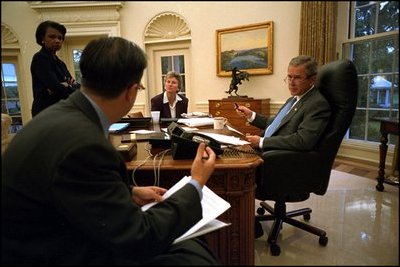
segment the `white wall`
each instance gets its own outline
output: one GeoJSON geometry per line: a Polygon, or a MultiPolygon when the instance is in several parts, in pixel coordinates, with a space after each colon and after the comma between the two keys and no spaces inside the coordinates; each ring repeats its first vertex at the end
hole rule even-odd
{"type": "MultiPolygon", "coordinates": [[[[120,11],[120,18],[121,36],[135,42],[144,48],[143,39],[145,27],[157,14],[168,11],[174,12],[184,17],[191,30],[191,55],[192,61],[191,72],[192,78],[191,83],[190,102],[198,104],[206,104],[209,99],[215,99],[227,97],[225,90],[229,89],[230,77],[217,77],[216,72],[216,30],[225,28],[269,21],[273,21],[274,25],[273,44],[273,74],[252,76],[240,86],[238,92],[255,98],[270,98],[273,103],[281,104],[289,97],[289,93],[283,82],[289,60],[298,54],[300,11],[301,2],[280,2],[274,1],[256,2],[224,2],[212,1],[208,2],[134,1],[126,1],[120,11]]],[[[2,9],[2,22],[9,26],[19,40],[21,48],[21,62],[23,66],[23,77],[24,85],[20,93],[27,97],[28,111],[32,102],[31,78],[29,69],[31,59],[34,53],[39,50],[39,46],[35,43],[34,34],[39,21],[39,13],[31,9],[27,2],[14,2],[4,1],[1,3],[2,9]]],[[[140,94],[137,100],[137,104],[146,103],[146,95],[140,94]]]]}
{"type": "Polygon", "coordinates": [[[274,21],[274,40],[273,75],[252,76],[249,82],[245,81],[239,88],[238,92],[255,98],[269,98],[273,101],[283,102],[290,95],[283,82],[289,60],[298,54],[300,11],[300,2],[195,2],[162,2],[126,2],[124,7],[121,11],[121,34],[128,39],[139,42],[143,40],[143,31],[148,22],[159,13],[167,11],[176,12],[186,19],[191,31],[192,84],[191,101],[198,103],[207,102],[209,98],[216,99],[227,97],[225,91],[229,89],[230,77],[217,77],[216,72],[216,30],[226,28],[268,21],[274,21]]]}

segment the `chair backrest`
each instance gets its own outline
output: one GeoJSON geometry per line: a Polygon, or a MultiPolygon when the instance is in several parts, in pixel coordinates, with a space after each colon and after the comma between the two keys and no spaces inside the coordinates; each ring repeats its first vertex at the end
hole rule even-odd
{"type": "MultiPolygon", "coordinates": [[[[319,69],[317,79],[316,86],[328,101],[331,105],[332,115],[323,136],[319,141],[316,149],[318,154],[323,155],[324,161],[321,163],[325,165],[321,169],[327,171],[326,175],[330,176],[330,171],[342,141],[352,121],[356,108],[358,92],[358,80],[356,68],[353,62],[349,60],[338,60],[326,64],[319,69]]],[[[326,179],[325,183],[321,185],[321,188],[314,193],[321,195],[325,193],[330,179],[326,179]]]]}

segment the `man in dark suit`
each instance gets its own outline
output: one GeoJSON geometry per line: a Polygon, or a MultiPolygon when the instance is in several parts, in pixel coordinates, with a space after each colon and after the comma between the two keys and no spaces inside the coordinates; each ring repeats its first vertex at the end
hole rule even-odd
{"type": "Polygon", "coordinates": [[[182,84],[182,78],[180,74],[173,71],[169,71],[166,75],[164,79],[164,92],[155,96],[151,100],[151,111],[160,111],[160,118],[182,118],[182,113],[187,113],[189,100],[183,95],[178,94],[181,88],[182,84]]]}
{"type": "Polygon", "coordinates": [[[2,265],[17,265],[21,264],[38,265],[160,265],[164,264],[181,265],[214,265],[219,263],[204,243],[197,239],[191,239],[172,246],[173,241],[189,229],[202,218],[201,191],[214,169],[216,156],[212,150],[200,143],[191,171],[191,180],[177,192],[165,200],[160,199],[166,190],[156,186],[143,187],[130,185],[124,160],[107,139],[109,125],[117,121],[130,110],[141,87],[140,80],[147,65],[145,53],[136,45],[120,37],[107,37],[92,41],[85,48],[81,57],[82,88],[67,99],[61,101],[38,114],[15,136],[2,157],[2,265]],[[161,202],[143,213],[141,206],[155,200],[161,202]]]}
{"type": "MultiPolygon", "coordinates": [[[[247,141],[251,142],[252,146],[263,151],[277,149],[300,151],[309,151],[313,149],[326,127],[330,117],[331,111],[330,106],[328,102],[314,85],[317,77],[317,63],[312,57],[306,56],[299,56],[292,59],[289,64],[287,74],[285,81],[288,85],[291,96],[282,107],[275,118],[267,118],[250,110],[244,106],[237,107],[236,111],[253,125],[265,130],[263,136],[251,135],[246,137],[247,141]]],[[[263,169],[261,166],[257,175],[256,183],[258,188],[263,188],[263,169]]],[[[255,221],[255,234],[256,238],[262,236],[263,232],[260,222],[255,221]]]]}
{"type": "Polygon", "coordinates": [[[286,76],[285,81],[288,85],[291,96],[282,107],[275,118],[267,118],[250,110],[244,106],[239,106],[236,110],[240,115],[248,120],[253,125],[265,130],[264,136],[247,136],[246,138],[253,146],[262,150],[283,149],[301,151],[312,150],[324,131],[328,122],[331,112],[329,103],[314,86],[316,80],[318,67],[316,62],[312,57],[306,56],[299,56],[292,59],[289,64],[287,78],[286,76]],[[279,117],[280,122],[273,123],[279,117]]]}

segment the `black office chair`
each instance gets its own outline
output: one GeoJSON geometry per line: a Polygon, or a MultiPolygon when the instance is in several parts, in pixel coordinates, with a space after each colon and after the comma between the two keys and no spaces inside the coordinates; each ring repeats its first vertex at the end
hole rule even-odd
{"type": "Polygon", "coordinates": [[[271,254],[275,256],[280,255],[280,248],[276,243],[284,222],[319,236],[319,245],[327,246],[328,240],[326,232],[307,223],[293,219],[293,217],[302,215],[305,221],[309,221],[312,210],[308,208],[286,212],[286,202],[301,202],[307,200],[311,193],[322,195],[326,193],[334,160],[343,138],[350,125],[356,109],[358,85],[357,71],[354,64],[348,60],[337,60],[321,67],[318,73],[316,86],[326,98],[331,105],[332,114],[326,130],[313,151],[307,152],[300,152],[284,150],[275,150],[267,151],[262,154],[264,160],[262,180],[262,186],[257,185],[256,198],[262,201],[256,215],[256,237],[262,236],[263,232],[260,221],[275,220],[267,240],[270,245],[271,254]],[[275,201],[274,208],[267,204],[265,200],[275,201]],[[271,215],[264,215],[266,209],[271,215]]]}

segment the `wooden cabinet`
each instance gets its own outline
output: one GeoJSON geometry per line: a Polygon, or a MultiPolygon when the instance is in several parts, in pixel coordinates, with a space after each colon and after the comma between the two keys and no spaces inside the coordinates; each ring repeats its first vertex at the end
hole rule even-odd
{"type": "Polygon", "coordinates": [[[269,117],[270,103],[270,99],[239,98],[227,98],[219,100],[209,100],[209,113],[214,117],[219,117],[219,116],[227,118],[232,127],[236,129],[245,134],[250,134],[254,135],[256,134],[260,134],[260,129],[256,127],[251,125],[247,120],[243,118],[238,115],[234,108],[234,103],[245,106],[252,110],[256,112],[264,115],[269,117]]]}

